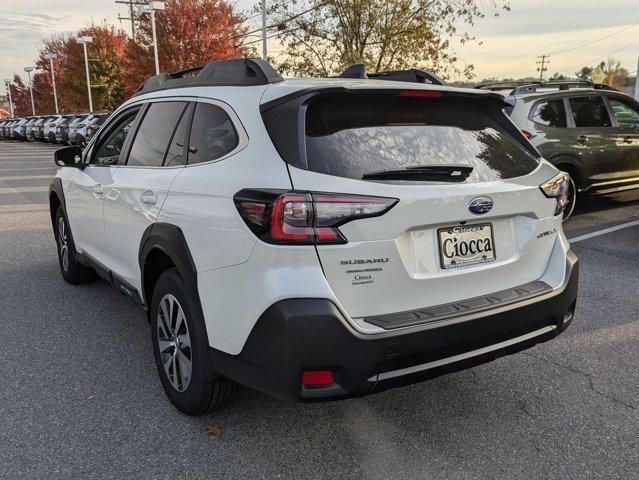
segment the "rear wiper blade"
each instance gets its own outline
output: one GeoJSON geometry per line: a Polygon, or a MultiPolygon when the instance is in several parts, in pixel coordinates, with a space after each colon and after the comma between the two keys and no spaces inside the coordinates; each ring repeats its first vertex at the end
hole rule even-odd
{"type": "Polygon", "coordinates": [[[392,180],[415,181],[432,181],[455,182],[461,182],[465,181],[473,170],[472,166],[463,164],[457,165],[431,165],[415,166],[394,170],[384,170],[365,173],[362,177],[363,180],[392,180]]]}

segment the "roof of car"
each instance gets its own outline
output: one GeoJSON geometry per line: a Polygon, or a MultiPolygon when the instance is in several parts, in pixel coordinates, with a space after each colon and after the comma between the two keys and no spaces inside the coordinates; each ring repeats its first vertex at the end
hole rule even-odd
{"type": "Polygon", "coordinates": [[[204,66],[186,69],[178,72],[161,74],[150,78],[142,84],[133,97],[155,98],[172,95],[179,89],[181,95],[199,95],[206,96],[212,87],[217,91],[223,86],[228,92],[235,88],[248,89],[255,89],[262,93],[260,103],[264,103],[297,92],[310,89],[340,88],[353,90],[366,89],[418,89],[456,92],[476,96],[491,96],[502,99],[498,94],[488,91],[445,86],[440,78],[429,72],[416,69],[397,71],[366,73],[364,65],[359,64],[348,67],[339,77],[323,78],[282,78],[271,65],[262,60],[252,59],[232,59],[212,62],[204,66]]]}

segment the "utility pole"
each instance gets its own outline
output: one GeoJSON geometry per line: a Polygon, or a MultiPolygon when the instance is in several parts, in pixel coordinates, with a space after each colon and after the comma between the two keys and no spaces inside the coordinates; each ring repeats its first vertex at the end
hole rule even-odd
{"type": "Polygon", "coordinates": [[[133,39],[135,40],[135,20],[134,11],[135,5],[147,5],[147,3],[145,2],[133,0],[116,0],[115,3],[118,4],[123,4],[129,7],[130,17],[123,17],[119,15],[117,17],[119,21],[126,20],[131,20],[131,34],[133,39]]]}
{"type": "Polygon", "coordinates": [[[537,69],[539,73],[539,80],[542,81],[543,79],[544,74],[547,70],[547,66],[550,62],[549,61],[549,55],[543,54],[542,56],[538,56],[536,64],[541,66],[537,67],[537,69]]]}
{"type": "Polygon", "coordinates": [[[262,58],[265,62],[267,59],[267,33],[266,31],[267,27],[266,22],[267,24],[266,13],[266,0],[261,0],[262,13],[262,58]]]}

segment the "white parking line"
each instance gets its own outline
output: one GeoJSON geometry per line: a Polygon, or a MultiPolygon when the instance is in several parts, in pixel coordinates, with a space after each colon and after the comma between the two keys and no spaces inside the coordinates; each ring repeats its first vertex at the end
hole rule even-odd
{"type": "Polygon", "coordinates": [[[0,176],[0,181],[19,181],[23,180],[42,179],[50,179],[54,176],[52,175],[30,175],[26,176],[0,176]]]}
{"type": "Polygon", "coordinates": [[[0,187],[0,194],[8,194],[23,193],[44,192],[48,191],[50,187],[0,187]]]}
{"type": "Polygon", "coordinates": [[[610,233],[635,226],[639,226],[639,219],[634,221],[628,222],[617,226],[611,227],[594,232],[576,237],[568,240],[571,244],[610,233]]]}

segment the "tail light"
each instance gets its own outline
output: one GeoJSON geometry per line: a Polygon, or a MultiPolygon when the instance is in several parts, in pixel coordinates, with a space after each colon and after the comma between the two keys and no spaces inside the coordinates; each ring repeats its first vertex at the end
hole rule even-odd
{"type": "Polygon", "coordinates": [[[546,197],[556,199],[557,203],[555,211],[555,215],[562,214],[568,203],[569,197],[570,177],[568,173],[562,172],[539,186],[546,197]]]}
{"type": "Polygon", "coordinates": [[[530,132],[526,130],[521,130],[522,134],[527,138],[525,139],[531,140],[533,136],[534,135],[530,132]]]}
{"type": "Polygon", "coordinates": [[[427,90],[401,90],[398,95],[401,97],[416,98],[425,98],[438,99],[443,97],[443,92],[439,91],[427,90]]]}
{"type": "Polygon", "coordinates": [[[338,227],[353,220],[383,215],[397,203],[398,199],[369,196],[306,192],[278,192],[258,190],[241,190],[234,198],[238,210],[248,227],[260,238],[268,243],[308,245],[315,244],[340,244],[347,243],[347,239],[343,236],[338,227]]]}

